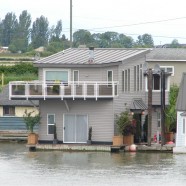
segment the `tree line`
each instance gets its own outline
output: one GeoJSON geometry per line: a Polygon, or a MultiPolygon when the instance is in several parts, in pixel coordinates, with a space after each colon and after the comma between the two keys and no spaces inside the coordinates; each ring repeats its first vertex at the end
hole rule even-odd
{"type": "MultiPolygon", "coordinates": [[[[23,10],[19,17],[16,17],[15,13],[10,12],[5,15],[4,19],[0,20],[0,46],[8,46],[11,52],[17,52],[19,51],[23,53],[32,51],[40,46],[44,46],[48,55],[62,50],[70,47],[71,43],[62,32],[62,20],[57,21],[56,25],[50,27],[48,19],[42,15],[38,18],[32,23],[31,14],[28,13],[27,10],[23,10]]],[[[136,42],[132,37],[122,34],[115,32],[108,31],[104,33],[95,33],[91,34],[88,30],[80,29],[73,33],[73,40],[72,47],[78,47],[81,45],[92,46],[102,48],[131,48],[135,47],[146,48],[150,48],[154,47],[154,43],[153,39],[151,35],[146,33],[138,36],[136,42]]],[[[174,47],[178,47],[179,44],[177,40],[174,40],[173,45],[174,47]]]]}

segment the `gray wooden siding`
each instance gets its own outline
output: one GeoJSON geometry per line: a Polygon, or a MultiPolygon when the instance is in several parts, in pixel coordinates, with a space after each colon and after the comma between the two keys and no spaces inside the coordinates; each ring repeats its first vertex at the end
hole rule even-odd
{"type": "Polygon", "coordinates": [[[45,101],[43,100],[41,101],[40,102],[40,107],[42,119],[42,121],[39,127],[39,139],[42,140],[53,140],[53,135],[47,135],[47,114],[55,114],[56,118],[56,123],[58,140],[63,140],[63,114],[67,113],[80,114],[87,114],[88,116],[88,125],[93,127],[92,128],[93,132],[92,133],[92,140],[94,141],[107,142],[112,142],[112,138],[114,133],[114,122],[113,105],[113,101],[111,100],[103,100],[99,101],[91,100],[67,100],[67,103],[69,107],[69,113],[65,105],[64,101],[54,100],[49,100],[45,101]]]}
{"type": "MultiPolygon", "coordinates": [[[[78,70],[79,72],[79,81],[107,81],[107,71],[109,70],[113,70],[113,79],[114,81],[118,81],[118,68],[117,66],[113,66],[111,67],[107,67],[101,68],[97,67],[81,68],[61,68],[64,69],[70,69],[70,81],[74,80],[73,79],[73,72],[74,70],[78,70]]],[[[43,80],[43,68],[39,68],[39,80],[43,80]]],[[[53,69],[55,70],[55,68],[50,68],[53,69]]],[[[58,70],[60,69],[58,68],[57,68],[58,70]]]]}
{"type": "Polygon", "coordinates": [[[182,131],[183,117],[179,115],[182,113],[184,113],[179,111],[177,113],[177,126],[176,141],[176,146],[179,147],[184,147],[185,145],[185,135],[182,134],[182,131]]]}
{"type": "Polygon", "coordinates": [[[118,75],[119,85],[118,89],[119,95],[118,97],[114,98],[114,111],[115,113],[119,113],[126,110],[130,108],[130,105],[132,101],[132,99],[137,98],[141,98],[145,101],[148,101],[146,92],[144,90],[144,75],[142,82],[143,82],[142,87],[143,85],[142,91],[134,91],[134,66],[138,64],[144,64],[145,60],[145,56],[144,55],[142,56],[137,57],[139,58],[134,58],[123,63],[118,67],[118,75]],[[127,69],[130,69],[130,91],[128,92],[122,91],[122,71],[127,69]]]}

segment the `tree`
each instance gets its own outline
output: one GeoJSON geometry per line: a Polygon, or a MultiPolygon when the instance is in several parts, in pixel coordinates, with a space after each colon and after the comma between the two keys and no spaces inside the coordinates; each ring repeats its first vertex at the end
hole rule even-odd
{"type": "Polygon", "coordinates": [[[123,34],[119,34],[119,40],[122,46],[126,48],[132,48],[134,43],[133,39],[132,38],[132,37],[127,36],[123,34]]]}
{"type": "Polygon", "coordinates": [[[152,36],[149,34],[142,34],[144,35],[140,35],[138,36],[138,40],[136,42],[136,47],[149,48],[155,47],[154,46],[154,42],[152,36]]]}
{"type": "Polygon", "coordinates": [[[16,36],[11,43],[11,45],[9,47],[10,51],[15,52],[19,51],[24,52],[26,52],[28,47],[30,33],[31,17],[26,10],[24,10],[19,17],[18,27],[17,25],[15,36],[16,36]]]}
{"type": "Polygon", "coordinates": [[[37,20],[33,22],[32,30],[31,31],[31,36],[32,44],[33,48],[37,48],[41,46],[47,46],[49,37],[49,24],[48,19],[43,16],[40,16],[42,17],[35,19],[37,20]]]}
{"type": "Polygon", "coordinates": [[[169,46],[171,48],[180,48],[180,45],[177,39],[174,39],[169,46]]]}
{"type": "Polygon", "coordinates": [[[94,40],[93,39],[90,32],[86,30],[82,29],[79,30],[75,32],[74,31],[73,38],[73,45],[74,47],[78,47],[80,45],[85,45],[90,43],[94,40]]]}
{"type": "Polygon", "coordinates": [[[57,23],[56,27],[54,29],[54,25],[51,29],[50,32],[50,42],[59,42],[60,40],[61,35],[62,31],[62,22],[60,19],[57,23]]]}
{"type": "Polygon", "coordinates": [[[1,34],[2,32],[1,42],[3,46],[9,46],[14,38],[15,38],[16,31],[18,24],[18,22],[15,14],[13,13],[8,13],[5,15],[5,19],[2,20],[1,27],[1,34]]]}

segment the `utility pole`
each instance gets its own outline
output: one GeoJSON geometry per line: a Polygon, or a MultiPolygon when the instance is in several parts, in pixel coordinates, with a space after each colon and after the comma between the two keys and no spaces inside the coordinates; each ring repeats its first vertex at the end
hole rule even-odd
{"type": "Polygon", "coordinates": [[[72,0],[70,0],[70,47],[72,47],[72,0]]]}
{"type": "Polygon", "coordinates": [[[148,129],[147,140],[148,146],[151,146],[151,136],[152,120],[152,84],[153,74],[152,69],[148,69],[148,75],[147,73],[148,77],[148,129]]]}

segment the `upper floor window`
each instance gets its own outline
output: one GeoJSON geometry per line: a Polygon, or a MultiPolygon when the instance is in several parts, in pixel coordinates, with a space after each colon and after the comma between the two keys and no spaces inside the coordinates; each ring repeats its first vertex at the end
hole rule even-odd
{"type": "Polygon", "coordinates": [[[160,66],[161,70],[164,70],[164,72],[170,73],[172,77],[173,75],[174,77],[174,66],[160,66]]]}
{"type": "Polygon", "coordinates": [[[109,70],[107,72],[107,78],[108,86],[112,86],[112,84],[111,84],[113,80],[113,71],[109,70]]]}
{"type": "MultiPolygon", "coordinates": [[[[161,89],[161,76],[157,74],[153,74],[152,83],[152,90],[155,91],[160,91],[161,89]]],[[[169,90],[169,76],[165,76],[165,90],[169,90]]],[[[148,79],[149,78],[145,77],[146,83],[146,92],[148,89],[148,79]]]]}
{"type": "Polygon", "coordinates": [[[15,107],[13,106],[3,106],[3,115],[6,116],[15,116],[15,107]]]}
{"type": "Polygon", "coordinates": [[[123,70],[122,73],[122,91],[126,91],[124,92],[129,91],[130,91],[130,69],[125,69],[127,70],[123,70]]]}
{"type": "Polygon", "coordinates": [[[134,66],[134,91],[141,91],[142,89],[143,74],[142,71],[142,64],[134,66]]]}
{"type": "Polygon", "coordinates": [[[74,82],[78,82],[79,80],[79,71],[78,70],[74,70],[73,73],[73,80],[74,82]]]}
{"type": "Polygon", "coordinates": [[[67,70],[46,70],[45,73],[45,79],[46,81],[50,81],[59,82],[68,83],[69,79],[69,71],[67,70]]]}

